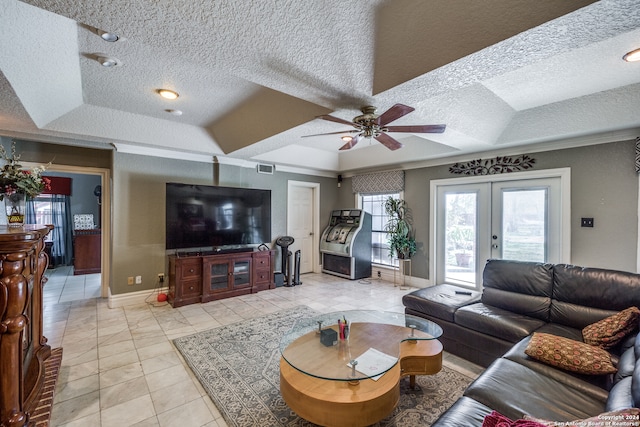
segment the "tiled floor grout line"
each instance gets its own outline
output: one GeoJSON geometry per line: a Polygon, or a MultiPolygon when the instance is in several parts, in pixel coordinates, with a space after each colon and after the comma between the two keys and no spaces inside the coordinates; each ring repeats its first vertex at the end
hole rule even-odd
{"type": "MultiPolygon", "coordinates": [[[[174,338],[300,305],[306,305],[320,312],[328,312],[363,308],[402,312],[402,295],[416,289],[400,290],[391,283],[374,279],[369,283],[347,280],[324,274],[303,275],[303,285],[291,288],[284,287],[243,296],[187,306],[175,309],[167,305],[141,304],[112,309],[108,308],[106,300],[95,298],[65,301],[55,273],[50,279],[51,290],[45,284],[45,335],[52,347],[63,347],[64,351],[52,414],[51,426],[148,426],[177,427],[194,426],[221,427],[227,424],[173,345],[174,338]]],[[[445,364],[471,376],[477,375],[479,368],[446,354],[445,364]]],[[[65,287],[79,283],[77,279],[61,285],[65,287]]]]}

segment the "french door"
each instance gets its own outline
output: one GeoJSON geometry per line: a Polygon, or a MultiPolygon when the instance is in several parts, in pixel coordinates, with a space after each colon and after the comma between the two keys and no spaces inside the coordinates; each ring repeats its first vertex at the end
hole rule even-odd
{"type": "Polygon", "coordinates": [[[570,230],[569,223],[568,170],[563,176],[533,177],[525,179],[507,179],[503,175],[498,179],[485,177],[463,180],[442,180],[432,185],[432,192],[436,197],[432,201],[432,217],[436,220],[431,224],[435,237],[432,242],[434,256],[435,283],[448,283],[481,289],[483,267],[488,258],[557,263],[568,262],[570,230]]]}

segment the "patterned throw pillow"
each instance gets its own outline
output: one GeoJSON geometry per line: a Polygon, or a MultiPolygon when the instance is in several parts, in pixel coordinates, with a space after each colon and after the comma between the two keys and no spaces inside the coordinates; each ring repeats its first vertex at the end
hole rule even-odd
{"type": "Polygon", "coordinates": [[[528,415],[524,415],[523,419],[537,422],[548,427],[565,427],[606,426],[613,426],[617,425],[624,426],[636,426],[640,425],[640,409],[636,408],[627,409],[611,412],[603,413],[593,417],[586,419],[577,420],[562,422],[546,420],[537,418],[528,415]]]}
{"type": "Polygon", "coordinates": [[[582,332],[584,341],[588,344],[600,347],[606,349],[613,347],[621,341],[627,335],[632,332],[637,328],[640,317],[640,310],[635,305],[616,314],[594,323],[585,327],[582,332]]]}
{"type": "Polygon", "coordinates": [[[544,333],[539,333],[535,332],[532,337],[525,351],[527,355],[544,363],[569,371],[590,375],[598,375],[615,373],[617,370],[612,364],[610,355],[606,350],[577,341],[562,337],[544,333]]]}

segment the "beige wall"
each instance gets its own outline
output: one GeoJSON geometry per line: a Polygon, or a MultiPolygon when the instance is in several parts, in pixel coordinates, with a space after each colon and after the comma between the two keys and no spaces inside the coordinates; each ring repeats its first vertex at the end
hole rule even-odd
{"type": "MultiPolygon", "coordinates": [[[[628,141],[530,154],[536,159],[535,170],[571,167],[571,261],[576,265],[636,271],[638,224],[638,178],[634,168],[635,145],[633,141],[628,141]],[[595,228],[580,228],[580,217],[594,217],[595,228]]],[[[431,180],[457,177],[448,171],[450,165],[406,170],[405,175],[405,197],[412,212],[418,245],[418,253],[413,257],[412,272],[414,276],[428,279],[429,256],[426,252],[429,244],[429,188],[431,180]]],[[[339,199],[344,203],[353,202],[350,179],[346,179],[339,199]]]]}
{"type": "Polygon", "coordinates": [[[286,233],[287,195],[287,184],[289,180],[320,183],[320,222],[328,221],[330,211],[335,208],[336,190],[335,179],[275,171],[273,175],[259,174],[252,168],[224,165],[217,166],[210,164],[119,153],[114,153],[113,191],[113,259],[111,293],[118,294],[155,288],[158,273],[168,273],[167,254],[165,250],[165,182],[174,182],[194,184],[231,186],[268,189],[272,189],[272,241],[286,233]],[[142,276],[142,285],[127,285],[127,277],[142,276]]]}
{"type": "MultiPolygon", "coordinates": [[[[24,161],[81,166],[111,168],[113,180],[111,294],[119,294],[152,289],[156,286],[157,274],[167,270],[166,253],[164,248],[165,224],[165,183],[170,181],[198,184],[213,185],[219,175],[219,185],[267,188],[272,189],[272,240],[286,233],[287,180],[315,182],[320,183],[320,230],[324,229],[331,210],[352,207],[354,202],[350,179],[345,179],[339,189],[336,179],[277,171],[274,175],[257,174],[256,169],[221,165],[217,175],[213,164],[202,163],[127,154],[104,150],[35,143],[20,143],[18,149],[24,161]],[[127,276],[143,276],[143,285],[127,286],[127,276]]],[[[530,154],[536,159],[535,170],[565,167],[570,167],[572,172],[572,241],[572,262],[577,265],[602,267],[632,271],[636,269],[638,225],[638,178],[634,170],[634,142],[629,141],[530,154]],[[578,227],[581,216],[595,217],[595,227],[591,229],[578,227]]],[[[413,213],[419,250],[414,259],[412,274],[418,277],[428,278],[428,264],[429,180],[455,177],[448,172],[449,165],[433,167],[407,170],[405,196],[413,213]]],[[[10,139],[2,138],[5,147],[9,148],[10,139]]]]}

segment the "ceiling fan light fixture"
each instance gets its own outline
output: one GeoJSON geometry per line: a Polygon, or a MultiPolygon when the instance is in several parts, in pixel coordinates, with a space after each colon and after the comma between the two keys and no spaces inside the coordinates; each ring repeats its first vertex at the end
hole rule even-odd
{"type": "Polygon", "coordinates": [[[338,149],[340,150],[347,150],[353,148],[361,138],[368,138],[371,145],[373,138],[390,150],[396,150],[403,147],[403,144],[388,134],[388,132],[395,133],[399,132],[412,133],[443,133],[447,125],[442,124],[434,125],[416,125],[394,126],[386,126],[390,123],[398,119],[415,110],[414,108],[400,103],[394,105],[381,115],[375,114],[376,108],[372,106],[365,106],[361,108],[362,115],[356,117],[350,122],[341,118],[328,115],[319,116],[316,118],[352,126],[357,130],[333,132],[308,136],[314,136],[342,134],[346,132],[357,133],[354,137],[346,136],[340,138],[347,143],[338,149]]]}
{"type": "Polygon", "coordinates": [[[640,48],[639,48],[624,54],[623,59],[627,62],[633,62],[640,61],[640,48]]]}
{"type": "Polygon", "coordinates": [[[173,100],[177,99],[180,95],[178,93],[172,90],[166,89],[158,89],[157,92],[159,95],[166,99],[173,100]]]}

